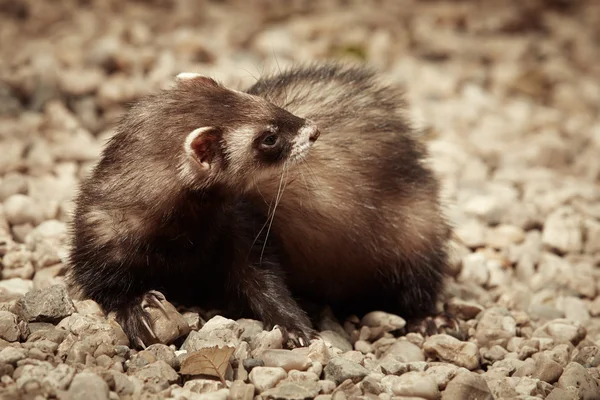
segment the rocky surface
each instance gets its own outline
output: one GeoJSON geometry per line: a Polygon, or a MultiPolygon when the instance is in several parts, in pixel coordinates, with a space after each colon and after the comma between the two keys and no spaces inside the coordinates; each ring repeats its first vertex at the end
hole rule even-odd
{"type": "Polygon", "coordinates": [[[51,2],[17,0],[0,2],[0,398],[175,399],[340,399],[344,398],[479,399],[600,399],[600,119],[600,5],[595,1],[534,0],[527,2],[385,1],[261,2],[167,0],[139,1],[96,0],[51,2]],[[198,71],[237,87],[248,86],[262,71],[275,71],[288,65],[332,58],[369,62],[391,80],[405,85],[412,118],[427,139],[433,166],[442,180],[448,215],[456,228],[452,272],[442,306],[458,317],[464,334],[463,341],[445,334],[424,337],[417,333],[401,334],[406,322],[401,317],[378,312],[347,321],[323,320],[320,339],[301,349],[285,350],[280,330],[264,331],[261,321],[231,321],[205,310],[170,310],[174,318],[161,322],[161,343],[140,351],[132,350],[121,328],[94,303],[72,297],[64,287],[67,227],[78,182],[89,172],[127,103],[168,84],[181,71],[198,71]],[[235,348],[222,380],[212,376],[180,374],[181,365],[191,354],[215,346],[235,348]]]}

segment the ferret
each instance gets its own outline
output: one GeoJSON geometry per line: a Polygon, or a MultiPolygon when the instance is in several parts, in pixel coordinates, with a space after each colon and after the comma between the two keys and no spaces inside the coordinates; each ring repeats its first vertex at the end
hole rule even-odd
{"type": "Polygon", "coordinates": [[[251,315],[261,319],[267,325],[278,325],[304,345],[312,333],[311,322],[293,299],[285,280],[274,238],[265,243],[261,234],[266,218],[249,200],[247,193],[262,179],[279,176],[283,165],[296,163],[305,156],[321,132],[312,121],[294,115],[260,97],[228,89],[210,78],[189,73],[179,74],[175,87],[142,99],[127,112],[101,154],[100,160],[79,190],[72,225],[68,281],[83,297],[96,300],[107,313],[113,312],[132,343],[140,347],[156,342],[146,306],[160,307],[163,296],[178,302],[228,310],[241,315],[251,315]]]}
{"type": "MultiPolygon", "coordinates": [[[[284,262],[289,287],[296,296],[329,305],[339,317],[364,314],[373,310],[385,311],[399,315],[413,322],[425,317],[436,315],[436,303],[442,291],[448,263],[448,241],[451,235],[451,228],[444,215],[440,198],[440,185],[427,163],[428,151],[410,124],[402,91],[398,86],[383,83],[374,71],[363,67],[346,67],[335,63],[294,69],[258,80],[247,92],[317,124],[322,134],[302,161],[286,168],[284,186],[273,180],[265,180],[257,183],[261,197],[268,199],[278,198],[276,210],[272,214],[271,235],[276,236],[283,246],[284,262]]],[[[255,201],[268,211],[269,205],[256,196],[255,201]]],[[[443,319],[435,324],[452,326],[455,322],[443,319]]]]}
{"type": "Polygon", "coordinates": [[[267,326],[279,326],[301,346],[317,335],[304,304],[327,304],[340,314],[362,314],[374,310],[388,311],[410,319],[432,314],[443,285],[449,229],[441,211],[438,182],[425,163],[427,152],[407,122],[402,94],[398,88],[380,83],[374,72],[365,68],[328,64],[317,66],[301,66],[261,80],[245,91],[230,90],[210,78],[191,73],[180,74],[174,87],[142,99],[126,113],[89,178],[82,184],[76,203],[70,258],[70,282],[116,317],[132,342],[142,347],[156,340],[145,307],[160,306],[161,297],[186,304],[226,309],[233,314],[261,319],[267,326]]]}

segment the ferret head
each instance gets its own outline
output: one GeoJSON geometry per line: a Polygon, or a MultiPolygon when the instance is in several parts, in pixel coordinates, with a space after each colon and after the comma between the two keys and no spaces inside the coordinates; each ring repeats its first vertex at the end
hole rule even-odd
{"type": "Polygon", "coordinates": [[[283,168],[304,158],[320,133],[315,123],[292,114],[260,97],[226,88],[210,78],[191,73],[182,73],[177,76],[177,83],[174,89],[179,117],[195,123],[187,134],[182,144],[184,151],[180,166],[180,175],[188,185],[198,188],[217,183],[243,189],[263,179],[280,174],[283,168]]]}

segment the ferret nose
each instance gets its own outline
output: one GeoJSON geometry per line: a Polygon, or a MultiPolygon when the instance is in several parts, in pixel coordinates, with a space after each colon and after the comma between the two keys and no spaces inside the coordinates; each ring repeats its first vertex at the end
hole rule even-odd
{"type": "Polygon", "coordinates": [[[320,135],[320,131],[317,125],[311,122],[308,122],[307,127],[308,130],[309,128],[309,140],[312,142],[316,141],[320,135]]]}

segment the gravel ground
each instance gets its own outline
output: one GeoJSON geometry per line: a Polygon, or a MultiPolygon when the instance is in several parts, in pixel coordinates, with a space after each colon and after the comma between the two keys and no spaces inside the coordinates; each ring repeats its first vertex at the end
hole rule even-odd
{"type": "Polygon", "coordinates": [[[600,4],[596,1],[537,0],[525,2],[411,1],[253,1],[73,1],[0,0],[0,268],[0,398],[123,399],[136,398],[219,399],[391,398],[414,399],[600,399],[600,46],[600,4]],[[66,228],[77,183],[90,170],[126,103],[168,84],[178,71],[200,71],[235,86],[249,86],[258,74],[291,64],[329,58],[367,61],[394,81],[405,84],[413,118],[427,136],[434,167],[443,180],[449,215],[456,228],[452,275],[443,306],[458,316],[466,337],[464,342],[444,334],[424,337],[419,334],[397,335],[405,323],[400,317],[375,312],[357,320],[339,322],[325,316],[321,324],[322,338],[303,349],[283,350],[280,330],[265,331],[258,320],[232,321],[202,310],[172,310],[171,319],[156,321],[163,343],[138,352],[129,348],[121,328],[92,302],[72,299],[63,285],[66,228]],[[191,374],[181,373],[193,357],[214,346],[234,348],[229,367],[225,359],[222,379],[199,374],[201,365],[191,374]]]}

